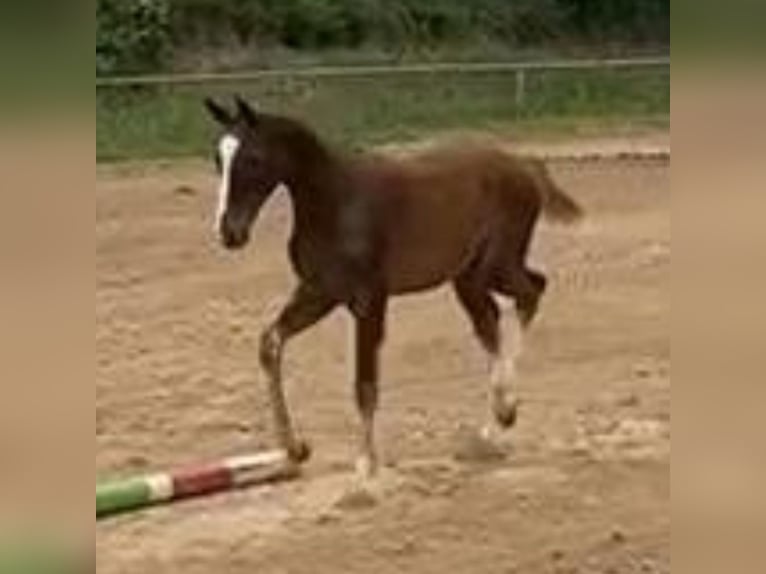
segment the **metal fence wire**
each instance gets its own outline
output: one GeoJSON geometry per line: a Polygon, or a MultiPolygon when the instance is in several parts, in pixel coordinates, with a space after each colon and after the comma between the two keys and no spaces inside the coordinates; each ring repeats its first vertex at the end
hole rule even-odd
{"type": "Polygon", "coordinates": [[[627,59],[521,62],[455,63],[336,67],[292,68],[230,73],[163,75],[97,78],[97,159],[194,155],[207,151],[212,128],[200,107],[203,96],[214,96],[225,100],[237,93],[270,110],[305,118],[333,139],[348,144],[366,144],[394,140],[407,140],[426,132],[455,129],[498,129],[520,120],[615,116],[633,118],[669,115],[670,59],[665,57],[627,59]]]}

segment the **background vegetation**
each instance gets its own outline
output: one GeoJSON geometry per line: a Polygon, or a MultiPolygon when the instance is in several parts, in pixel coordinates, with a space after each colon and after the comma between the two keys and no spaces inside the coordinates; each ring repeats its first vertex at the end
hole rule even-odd
{"type": "MultiPolygon", "coordinates": [[[[669,0],[97,0],[96,75],[131,74],[184,70],[201,71],[299,66],[303,64],[459,60],[503,60],[575,56],[609,56],[642,53],[666,53],[669,42],[669,0]]],[[[581,123],[668,123],[670,67],[654,68],[538,71],[527,74],[523,107],[516,102],[517,75],[508,72],[395,74],[371,77],[332,77],[284,76],[248,82],[211,83],[193,86],[97,87],[97,161],[208,154],[215,129],[199,104],[206,94],[226,99],[234,93],[242,94],[266,109],[301,116],[337,142],[351,146],[409,139],[444,130],[478,130],[502,132],[544,126],[558,130],[581,123]]]]}
{"type": "Polygon", "coordinates": [[[392,60],[433,58],[470,59],[535,52],[560,53],[591,51],[614,54],[667,48],[670,39],[669,0],[132,0],[97,0],[96,67],[99,74],[158,71],[178,68],[209,69],[278,64],[288,60],[392,60]]]}
{"type": "Polygon", "coordinates": [[[669,67],[647,69],[546,71],[529,73],[526,80],[526,97],[521,107],[516,104],[516,76],[511,73],[431,73],[366,77],[313,78],[305,77],[288,77],[255,82],[176,87],[104,88],[97,91],[97,160],[151,158],[209,154],[217,128],[208,117],[201,104],[202,98],[211,94],[226,103],[234,92],[243,95],[264,109],[302,117],[336,143],[347,147],[413,139],[442,131],[457,130],[478,130],[509,134],[525,130],[559,131],[587,124],[668,125],[670,90],[669,67]]]}

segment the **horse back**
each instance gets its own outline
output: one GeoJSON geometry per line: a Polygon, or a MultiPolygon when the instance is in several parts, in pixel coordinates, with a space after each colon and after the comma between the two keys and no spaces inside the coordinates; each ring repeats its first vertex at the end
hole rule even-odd
{"type": "Polygon", "coordinates": [[[353,183],[356,192],[364,196],[372,210],[372,222],[381,239],[380,244],[384,252],[380,258],[391,290],[397,292],[426,289],[452,278],[464,267],[498,230],[513,225],[512,219],[528,209],[518,209],[522,205],[535,201],[524,171],[509,155],[491,148],[477,147],[458,148],[446,147],[402,158],[368,157],[354,165],[353,183]]]}

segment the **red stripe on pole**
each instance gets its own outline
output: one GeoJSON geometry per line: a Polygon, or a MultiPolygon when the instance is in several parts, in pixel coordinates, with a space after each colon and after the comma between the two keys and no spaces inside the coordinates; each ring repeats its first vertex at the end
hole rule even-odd
{"type": "Polygon", "coordinates": [[[179,498],[197,496],[205,494],[228,489],[233,486],[233,476],[229,469],[222,466],[205,466],[182,470],[173,474],[174,497],[179,498]]]}

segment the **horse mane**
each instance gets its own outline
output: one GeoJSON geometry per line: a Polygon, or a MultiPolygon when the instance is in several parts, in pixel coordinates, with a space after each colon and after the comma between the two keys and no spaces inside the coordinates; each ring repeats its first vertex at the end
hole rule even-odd
{"type": "Polygon", "coordinates": [[[337,154],[329,145],[324,142],[314,130],[300,120],[286,116],[267,114],[260,114],[259,119],[259,129],[267,138],[284,146],[292,157],[296,159],[298,164],[313,169],[327,167],[337,164],[339,159],[337,154]]]}

